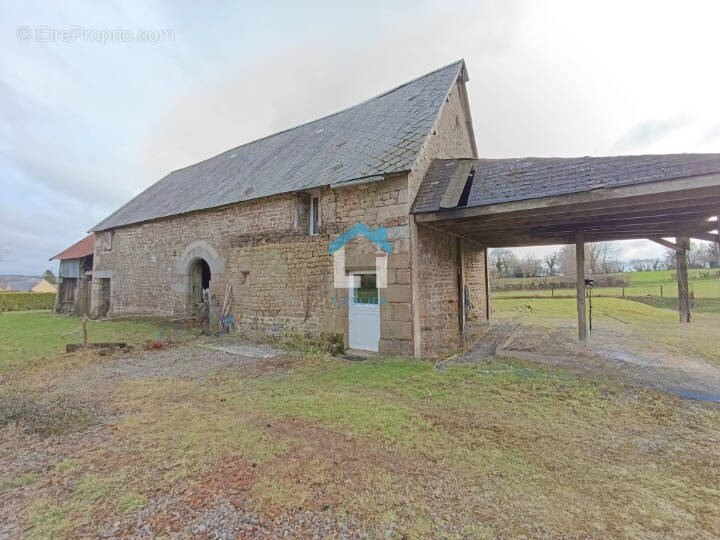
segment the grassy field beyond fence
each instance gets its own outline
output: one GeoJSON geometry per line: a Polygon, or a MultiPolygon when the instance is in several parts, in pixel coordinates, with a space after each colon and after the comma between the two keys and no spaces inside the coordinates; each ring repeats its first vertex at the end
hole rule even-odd
{"type": "MultiPolygon", "coordinates": [[[[627,280],[628,285],[611,287],[593,287],[593,294],[599,296],[654,297],[677,298],[677,284],[675,272],[668,270],[647,272],[629,272],[616,275],[627,280]]],[[[497,298],[525,297],[575,296],[575,286],[568,286],[561,288],[541,288],[542,280],[552,280],[558,278],[505,278],[492,281],[493,296],[497,298]],[[520,288],[512,290],[501,290],[505,286],[522,287],[526,283],[528,288],[520,288]]],[[[689,271],[690,289],[696,298],[720,298],[720,276],[717,269],[694,269],[689,271]]]]}

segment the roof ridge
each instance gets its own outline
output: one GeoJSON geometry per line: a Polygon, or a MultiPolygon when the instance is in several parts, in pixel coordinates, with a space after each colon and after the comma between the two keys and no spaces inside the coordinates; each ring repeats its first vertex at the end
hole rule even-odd
{"type": "Polygon", "coordinates": [[[720,152],[676,152],[666,154],[660,153],[638,154],[624,154],[602,155],[561,156],[534,156],[530,155],[526,156],[504,157],[488,158],[489,157],[466,158],[442,158],[448,160],[472,159],[478,161],[524,160],[523,159],[551,160],[592,159],[619,158],[663,157],[682,156],[720,156],[720,152]]]}
{"type": "Polygon", "coordinates": [[[455,81],[460,77],[466,78],[465,62],[461,59],[410,80],[356,104],[324,116],[228,149],[215,155],[169,172],[128,201],[90,230],[94,231],[156,219],[292,191],[383,175],[410,169],[421,151],[455,81]],[[201,177],[204,185],[197,184],[201,177]]]}
{"type": "Polygon", "coordinates": [[[166,174],[163,178],[175,172],[183,170],[205,162],[225,154],[255,143],[301,128],[337,115],[392,93],[402,88],[445,69],[457,64],[464,65],[464,59],[462,58],[453,62],[414,78],[388,90],[355,104],[312,120],[293,126],[241,144],[186,166],[175,169],[166,174]]]}

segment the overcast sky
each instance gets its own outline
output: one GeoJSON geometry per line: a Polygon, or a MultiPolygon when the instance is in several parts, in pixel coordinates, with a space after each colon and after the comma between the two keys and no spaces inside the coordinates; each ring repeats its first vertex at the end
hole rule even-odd
{"type": "MultiPolygon", "coordinates": [[[[673,1],[463,2],[228,2],[41,2],[0,0],[0,245],[10,250],[10,259],[0,264],[0,273],[40,273],[50,265],[46,259],[83,237],[87,230],[164,174],[245,142],[344,108],[462,57],[466,59],[470,77],[469,94],[479,152],[482,157],[563,156],[720,151],[720,71],[718,67],[720,2],[673,1]]],[[[622,256],[630,259],[663,253],[660,247],[644,241],[623,243],[622,256]]]]}

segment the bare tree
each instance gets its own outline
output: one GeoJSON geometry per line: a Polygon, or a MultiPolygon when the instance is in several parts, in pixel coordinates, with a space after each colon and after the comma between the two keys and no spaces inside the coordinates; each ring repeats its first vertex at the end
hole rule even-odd
{"type": "MultiPolygon", "coordinates": [[[[585,251],[585,272],[591,274],[602,274],[613,273],[621,271],[624,265],[618,258],[618,250],[615,244],[607,242],[601,243],[586,243],[584,247],[585,251]]],[[[562,274],[566,276],[574,276],[576,272],[576,268],[575,245],[565,245],[559,252],[559,267],[562,274]]]]}
{"type": "Polygon", "coordinates": [[[653,266],[651,261],[646,259],[634,259],[630,261],[630,265],[632,269],[632,271],[637,272],[646,272],[652,270],[653,266]]]}
{"type": "Polygon", "coordinates": [[[720,263],[720,244],[713,242],[701,245],[698,247],[698,254],[697,258],[699,263],[704,267],[713,268],[717,268],[720,263]]]}
{"type": "Polygon", "coordinates": [[[558,269],[560,254],[560,252],[556,251],[552,253],[544,256],[543,261],[547,269],[549,277],[556,275],[558,269]]]}
{"type": "Polygon", "coordinates": [[[536,257],[532,254],[527,254],[522,260],[518,266],[518,268],[523,277],[535,277],[541,272],[542,268],[542,261],[536,257]]]}
{"type": "MultiPolygon", "coordinates": [[[[687,260],[688,268],[700,268],[704,267],[701,245],[697,242],[691,241],[689,249],[687,251],[687,260]]],[[[665,264],[669,270],[676,270],[676,252],[672,249],[666,249],[666,253],[664,259],[665,264]]]]}
{"type": "Polygon", "coordinates": [[[662,270],[665,266],[665,262],[660,258],[655,258],[651,259],[635,259],[631,260],[629,264],[632,271],[639,272],[647,272],[655,270],[662,270]]]}
{"type": "Polygon", "coordinates": [[[514,271],[518,264],[518,260],[514,253],[507,249],[493,249],[490,253],[490,265],[492,266],[499,276],[509,276],[513,275],[514,271]]]}
{"type": "Polygon", "coordinates": [[[586,271],[592,274],[596,274],[600,273],[602,256],[602,246],[598,243],[589,243],[585,245],[585,263],[586,271]]]}
{"type": "Polygon", "coordinates": [[[559,269],[563,276],[574,277],[576,273],[576,252],[575,245],[564,245],[559,252],[559,269]]]}

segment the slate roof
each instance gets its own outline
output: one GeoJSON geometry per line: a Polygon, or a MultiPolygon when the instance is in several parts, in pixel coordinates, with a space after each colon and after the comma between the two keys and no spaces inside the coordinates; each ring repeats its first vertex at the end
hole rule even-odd
{"type": "Polygon", "coordinates": [[[57,259],[62,260],[80,258],[93,254],[94,250],[95,234],[91,233],[80,241],[74,244],[62,252],[56,255],[49,260],[57,259]]]}
{"type": "Polygon", "coordinates": [[[466,206],[470,207],[575,193],[601,188],[610,188],[720,172],[720,154],[669,154],[598,157],[556,158],[469,159],[437,159],[433,161],[421,185],[412,207],[412,213],[428,212],[439,210],[442,197],[452,180],[462,174],[470,161],[474,174],[466,206]]]}
{"type": "Polygon", "coordinates": [[[237,147],[204,161],[171,173],[150,187],[90,230],[96,231],[257,198],[410,170],[453,84],[461,74],[466,78],[464,62],[460,60],[416,79],[355,106],[325,117],[237,147]]]}

